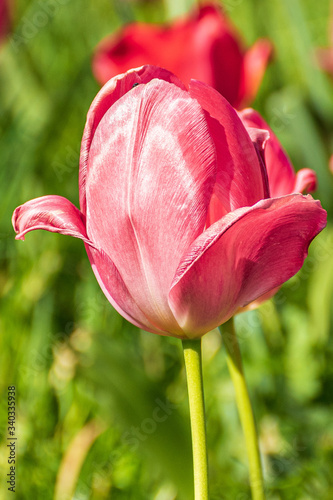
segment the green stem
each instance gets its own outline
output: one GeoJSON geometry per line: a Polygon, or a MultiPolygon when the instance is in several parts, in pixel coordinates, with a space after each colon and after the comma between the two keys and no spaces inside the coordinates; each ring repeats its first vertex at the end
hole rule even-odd
{"type": "Polygon", "coordinates": [[[203,387],[202,370],[201,345],[201,339],[197,340],[182,340],[183,347],[187,379],[189,401],[191,425],[193,457],[195,500],[208,500],[208,466],[206,444],[206,431],[203,387]]]}
{"type": "Polygon", "coordinates": [[[245,436],[245,440],[249,463],[250,477],[250,483],[253,500],[265,500],[263,477],[257,434],[253,412],[251,404],[243,370],[241,355],[238,342],[234,328],[233,317],[220,328],[227,355],[227,364],[234,385],[236,396],[236,400],[242,427],[245,436]]]}

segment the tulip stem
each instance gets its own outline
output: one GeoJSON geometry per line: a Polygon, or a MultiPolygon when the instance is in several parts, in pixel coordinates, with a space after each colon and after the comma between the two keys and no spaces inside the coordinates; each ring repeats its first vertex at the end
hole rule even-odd
{"type": "Polygon", "coordinates": [[[253,500],[265,500],[263,477],[256,427],[252,408],[243,369],[240,349],[234,327],[233,318],[219,328],[221,332],[227,355],[227,364],[233,383],[235,389],[237,405],[241,423],[245,437],[246,448],[249,462],[250,484],[253,500]]]}
{"type": "Polygon", "coordinates": [[[206,442],[206,430],[203,385],[202,370],[201,339],[183,340],[183,346],[188,388],[192,438],[194,478],[194,484],[195,500],[208,500],[208,466],[206,442]]]}

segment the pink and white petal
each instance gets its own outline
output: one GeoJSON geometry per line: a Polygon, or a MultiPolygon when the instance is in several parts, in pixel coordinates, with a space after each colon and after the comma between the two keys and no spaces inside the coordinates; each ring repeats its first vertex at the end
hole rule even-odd
{"type": "Polygon", "coordinates": [[[63,197],[54,195],[50,195],[31,200],[15,209],[12,219],[14,229],[17,234],[16,239],[24,240],[26,233],[33,230],[40,229],[80,238],[89,245],[94,245],[87,236],[85,225],[85,217],[70,201],[63,197]]]}
{"type": "Polygon", "coordinates": [[[147,65],[136,69],[132,69],[125,73],[117,76],[108,81],[97,95],[91,105],[89,110],[81,144],[79,182],[80,206],[81,210],[85,215],[86,207],[86,203],[85,192],[89,153],[92,140],[97,127],[103,117],[113,104],[132,89],[134,84],[145,84],[154,79],[159,79],[171,83],[184,90],[186,89],[182,82],[172,73],[164,69],[153,66],[147,65]]]}
{"type": "Polygon", "coordinates": [[[113,307],[127,320],[136,326],[144,330],[166,336],[167,332],[163,332],[160,328],[152,323],[139,308],[130,294],[119,272],[110,258],[102,250],[98,250],[87,245],[85,245],[89,260],[97,280],[104,294],[113,307]]]}
{"type": "Polygon", "coordinates": [[[241,86],[243,98],[240,107],[244,106],[254,100],[257,94],[269,61],[272,55],[273,47],[271,43],[268,39],[258,39],[250,49],[248,49],[244,55],[243,64],[242,81],[241,86]]]}
{"type": "Polygon", "coordinates": [[[303,193],[310,193],[316,190],[317,186],[317,178],[316,173],[312,170],[308,168],[305,168],[298,171],[296,175],[296,178],[293,192],[298,193],[296,192],[303,193]]]}
{"type": "Polygon", "coordinates": [[[202,107],[207,113],[207,119],[217,152],[217,180],[214,190],[227,211],[232,211],[240,207],[252,205],[265,197],[266,183],[257,154],[250,137],[243,124],[236,112],[224,97],[215,90],[204,83],[192,80],[189,87],[189,92],[192,97],[197,100],[202,107]]]}
{"type": "Polygon", "coordinates": [[[204,228],[215,179],[216,159],[214,145],[210,136],[204,113],[196,100],[191,98],[187,92],[172,84],[156,79],[148,84],[135,87],[130,93],[118,100],[104,116],[94,136],[90,150],[86,188],[87,196],[87,233],[110,257],[119,271],[131,295],[136,298],[138,306],[153,323],[171,334],[178,335],[181,331],[168,305],[168,294],[172,280],[182,255],[204,228]]]}
{"type": "Polygon", "coordinates": [[[252,207],[243,208],[229,214],[209,228],[195,241],[180,264],[174,279],[169,295],[170,306],[178,322],[189,337],[198,337],[229,319],[237,310],[277,287],[293,276],[301,267],[307,254],[308,247],[312,239],[326,226],[326,213],[321,207],[320,203],[310,196],[290,195],[280,198],[262,200],[252,207]]]}

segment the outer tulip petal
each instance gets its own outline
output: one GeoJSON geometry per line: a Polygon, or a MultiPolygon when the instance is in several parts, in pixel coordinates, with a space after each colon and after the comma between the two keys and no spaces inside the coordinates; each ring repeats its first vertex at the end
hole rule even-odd
{"type": "Polygon", "coordinates": [[[249,303],[245,306],[244,307],[240,307],[236,312],[236,314],[247,311],[256,309],[257,308],[263,303],[270,299],[278,292],[281,287],[279,286],[278,286],[260,296],[253,301],[249,303]]]}
{"type": "Polygon", "coordinates": [[[268,130],[270,137],[265,146],[265,162],[267,170],[271,196],[276,197],[297,192],[311,192],[316,189],[316,176],[315,172],[309,169],[300,170],[296,176],[292,165],[287,154],[282,147],[277,137],[265,121],[258,112],[250,108],[238,112],[240,117],[250,134],[252,127],[268,130]]]}
{"type": "Polygon", "coordinates": [[[63,197],[54,195],[50,195],[31,200],[15,209],[12,219],[13,227],[17,234],[16,239],[20,239],[24,240],[25,234],[30,231],[38,229],[42,229],[75,237],[81,239],[89,245],[94,245],[88,238],[86,234],[85,224],[83,215],[70,201],[63,197]]]}
{"type": "Polygon", "coordinates": [[[148,84],[136,86],[126,98],[119,99],[103,117],[93,139],[90,151],[86,186],[87,194],[87,233],[110,257],[119,271],[131,295],[135,297],[139,307],[153,323],[176,335],[182,333],[170,310],[167,297],[173,278],[182,255],[198,235],[203,231],[215,179],[215,148],[209,133],[204,113],[197,102],[186,92],[171,84],[157,79],[148,84]]]}
{"type": "Polygon", "coordinates": [[[251,102],[256,96],[265,73],[266,68],[271,57],[273,48],[271,42],[266,39],[258,39],[250,49],[248,49],[244,55],[243,64],[243,75],[241,87],[243,97],[239,107],[241,107],[251,102]]]}
{"type": "Polygon", "coordinates": [[[217,152],[217,180],[215,188],[215,192],[227,211],[231,211],[243,206],[251,206],[267,195],[267,178],[265,170],[260,163],[254,146],[248,133],[236,112],[224,97],[215,90],[204,83],[192,80],[189,87],[189,94],[197,100],[204,110],[208,113],[207,120],[209,124],[211,134],[214,140],[217,152]]]}
{"type": "Polygon", "coordinates": [[[133,84],[147,83],[156,78],[168,82],[172,83],[180,88],[185,90],[183,83],[174,75],[170,72],[161,68],[150,66],[143,66],[139,68],[129,70],[127,73],[119,75],[111,79],[100,91],[95,98],[89,110],[83,136],[81,147],[80,162],[79,183],[80,203],[81,211],[85,214],[86,208],[85,189],[86,183],[88,158],[92,140],[97,127],[104,115],[112,105],[133,88],[133,84]]]}
{"type": "Polygon", "coordinates": [[[188,336],[199,336],[229,319],[239,307],[243,307],[274,288],[280,285],[291,277],[300,269],[307,254],[308,247],[312,239],[326,226],[326,213],[321,207],[319,202],[313,200],[311,196],[291,195],[286,197],[262,200],[252,207],[241,208],[229,214],[206,230],[193,244],[179,266],[169,294],[170,305],[180,325],[188,336]]]}
{"type": "Polygon", "coordinates": [[[102,250],[97,250],[86,244],[86,249],[93,271],[100,286],[106,297],[115,309],[126,319],[141,329],[162,335],[168,334],[162,331],[149,320],[138,306],[133,298],[130,294],[120,274],[112,261],[102,250]]]}

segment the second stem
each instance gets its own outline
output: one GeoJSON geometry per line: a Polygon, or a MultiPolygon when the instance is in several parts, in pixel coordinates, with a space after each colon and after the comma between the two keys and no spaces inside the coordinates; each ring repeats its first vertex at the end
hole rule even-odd
{"type": "Polygon", "coordinates": [[[234,328],[233,318],[219,328],[221,333],[227,354],[227,364],[233,383],[235,389],[237,405],[242,426],[244,433],[249,463],[250,477],[250,483],[253,500],[265,500],[263,477],[258,443],[258,439],[253,412],[246,383],[242,364],[241,355],[237,338],[234,328]]]}

